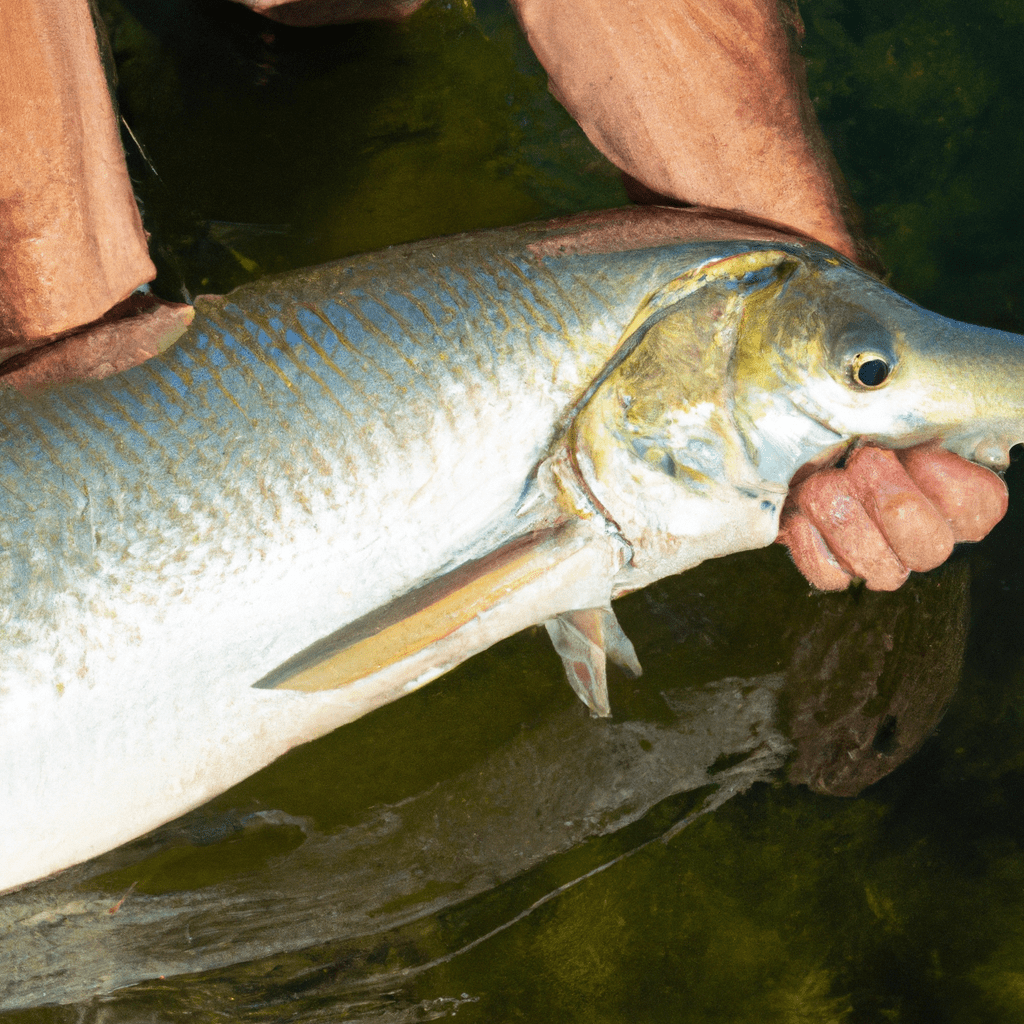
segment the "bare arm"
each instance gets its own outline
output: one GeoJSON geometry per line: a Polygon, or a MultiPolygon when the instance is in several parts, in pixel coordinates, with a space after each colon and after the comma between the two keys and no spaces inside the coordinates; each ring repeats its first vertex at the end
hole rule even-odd
{"type": "Polygon", "coordinates": [[[0,257],[0,357],[29,349],[100,317],[155,274],[129,180],[87,0],[4,0],[0,13],[0,218],[3,251],[0,257]]]}

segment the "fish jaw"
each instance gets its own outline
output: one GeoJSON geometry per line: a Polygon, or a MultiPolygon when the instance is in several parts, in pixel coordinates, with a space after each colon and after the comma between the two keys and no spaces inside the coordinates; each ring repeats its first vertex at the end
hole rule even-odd
{"type": "Polygon", "coordinates": [[[998,472],[1009,467],[1011,447],[1024,441],[1024,337],[946,319],[916,307],[915,332],[907,331],[901,372],[926,382],[920,401],[925,416],[935,427],[944,447],[965,458],[998,472]]]}

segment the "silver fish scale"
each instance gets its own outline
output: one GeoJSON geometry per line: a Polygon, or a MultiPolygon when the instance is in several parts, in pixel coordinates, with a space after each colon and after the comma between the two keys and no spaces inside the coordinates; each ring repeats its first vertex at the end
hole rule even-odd
{"type": "Polygon", "coordinates": [[[630,646],[605,607],[610,597],[712,558],[772,542],[784,487],[797,467],[857,438],[897,447],[934,438],[955,453],[999,467],[1024,434],[1021,339],[935,320],[823,250],[769,239],[683,242],[736,228],[700,213],[626,211],[408,246],[248,286],[225,298],[200,301],[192,328],[167,353],[125,374],[29,396],[0,392],[0,807],[0,890],[105,851],[216,795],[293,748],[398,698],[520,628],[558,618],[558,647],[588,704],[600,712],[605,654],[637,670],[630,646]],[[723,477],[708,494],[674,471],[721,422],[725,461],[700,457],[723,477]],[[891,368],[885,388],[858,387],[850,374],[863,355],[891,368]],[[546,486],[558,482],[582,511],[571,520],[546,486]],[[575,463],[556,442],[574,422],[575,463]],[[850,332],[856,309],[879,329],[850,332]],[[825,334],[805,330],[808,315],[830,325],[825,334]],[[606,515],[588,515],[586,487],[606,515]]]}
{"type": "MultiPolygon", "coordinates": [[[[286,543],[299,522],[331,513],[350,526],[356,576],[387,555],[397,560],[390,589],[396,592],[501,533],[530,472],[563,426],[563,420],[618,345],[623,327],[649,293],[703,255],[704,246],[685,245],[652,260],[651,252],[538,259],[525,251],[531,234],[521,230],[407,246],[244,287],[224,299],[200,300],[190,331],[164,356],[106,381],[77,384],[27,398],[9,392],[0,397],[0,429],[11,439],[0,454],[0,599],[8,621],[49,619],[58,631],[54,591],[71,598],[88,578],[116,592],[132,586],[145,599],[140,583],[172,573],[200,578],[216,563],[263,556],[271,545],[286,543]],[[409,532],[371,534],[378,522],[414,521],[410,480],[422,481],[415,500],[444,500],[457,520],[460,501],[476,500],[463,525],[451,520],[446,537],[428,538],[430,559],[403,556],[409,532]],[[452,485],[434,467],[456,449],[477,461],[476,471],[452,485]]],[[[368,603],[388,596],[388,586],[368,591],[368,603]]]]}

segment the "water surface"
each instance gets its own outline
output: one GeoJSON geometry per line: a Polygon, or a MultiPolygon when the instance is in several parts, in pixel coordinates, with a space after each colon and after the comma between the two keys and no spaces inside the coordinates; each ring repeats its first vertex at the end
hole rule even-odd
{"type": "MultiPolygon", "coordinates": [[[[1012,468],[1010,516],[988,540],[893,595],[813,595],[779,549],[723,559],[619,601],[618,612],[646,670],[642,679],[611,678],[612,721],[593,722],[568,688],[542,629],[511,638],[414,695],[298,750],[196,812],[112,853],[0,900],[0,1020],[6,1022],[243,1020],[684,1021],[1011,1021],[1024,1019],[1024,704],[1020,684],[1024,614],[1021,482],[1012,468]]],[[[502,3],[431,3],[406,26],[362,25],[306,32],[275,26],[231,5],[187,0],[103,0],[119,74],[121,110],[145,151],[130,154],[161,272],[155,288],[170,298],[226,289],[258,275],[421,237],[626,203],[618,178],[546,92],[544,79],[502,3]]],[[[811,91],[872,240],[900,290],[943,314],[1022,331],[1021,207],[1024,8],[1012,0],[972,4],[805,0],[811,91]]]]}

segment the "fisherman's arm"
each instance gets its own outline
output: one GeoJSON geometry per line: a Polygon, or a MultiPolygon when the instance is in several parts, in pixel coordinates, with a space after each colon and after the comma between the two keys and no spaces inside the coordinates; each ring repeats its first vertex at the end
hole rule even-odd
{"type": "Polygon", "coordinates": [[[28,363],[37,367],[22,383],[103,375],[142,361],[160,349],[152,335],[181,334],[192,314],[189,307],[130,293],[156,275],[121,149],[116,116],[108,90],[88,0],[5,0],[0,7],[0,161],[4,169],[0,187],[0,374],[16,385],[28,363]]]}
{"type": "MultiPolygon", "coordinates": [[[[870,253],[851,233],[845,185],[816,121],[797,44],[802,28],[795,5],[776,0],[512,0],[530,42],[549,75],[550,88],[601,151],[631,178],[636,198],[723,207],[811,236],[870,268],[870,253]]],[[[808,580],[820,589],[842,589],[856,576],[873,589],[894,589],[911,571],[929,569],[945,561],[955,541],[980,539],[999,521],[1006,509],[1006,487],[997,475],[936,447],[895,454],[872,449],[853,454],[844,468],[817,471],[793,488],[779,536],[808,580]]]]}

